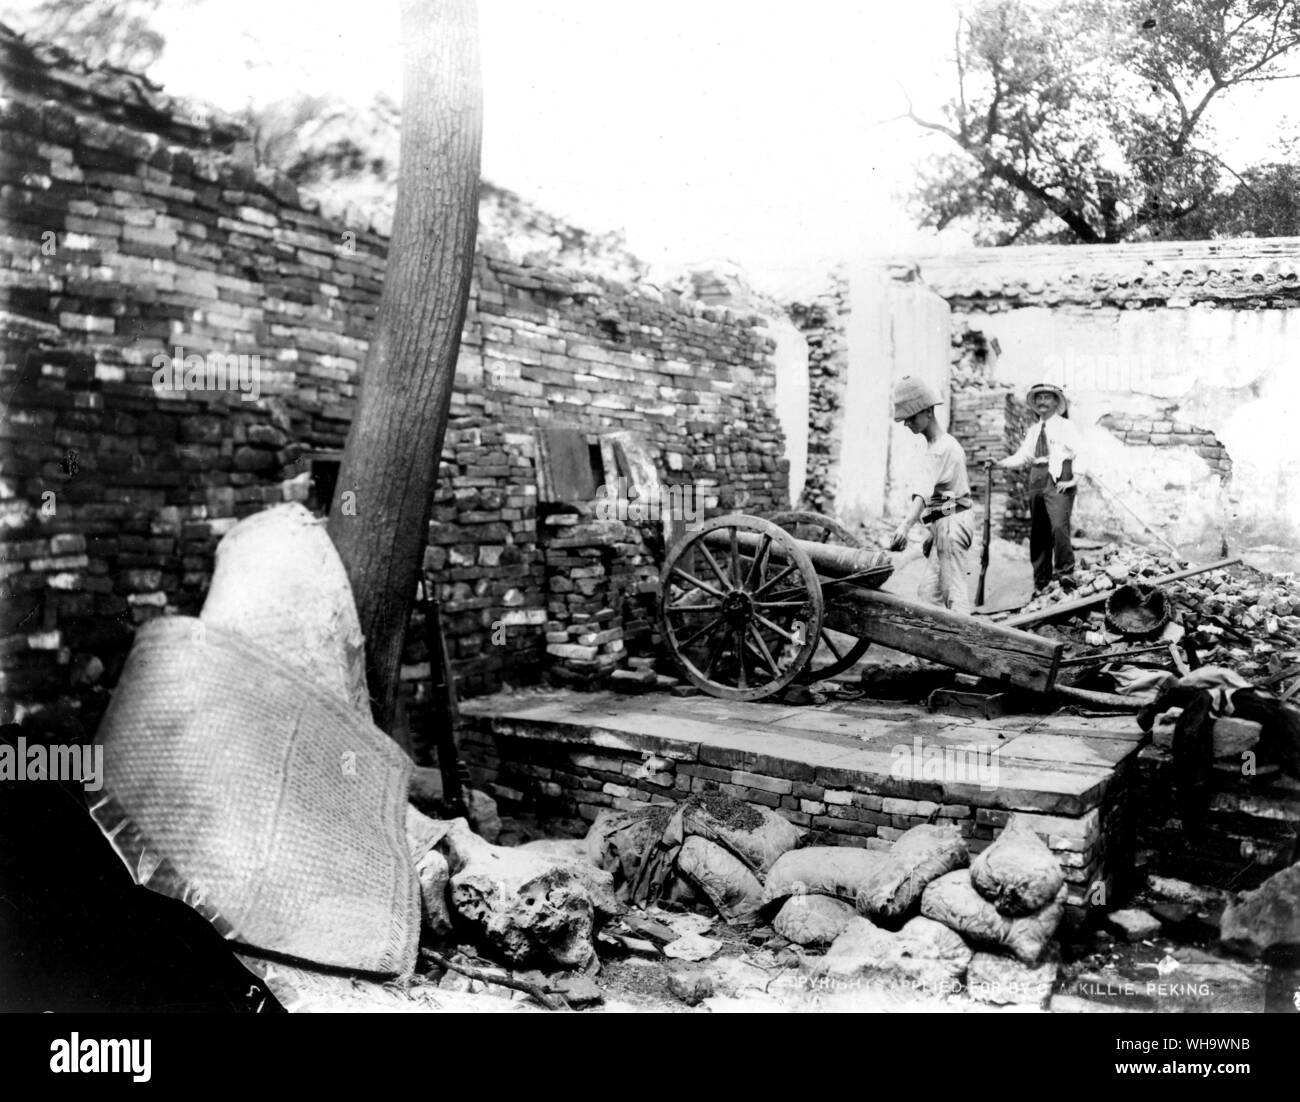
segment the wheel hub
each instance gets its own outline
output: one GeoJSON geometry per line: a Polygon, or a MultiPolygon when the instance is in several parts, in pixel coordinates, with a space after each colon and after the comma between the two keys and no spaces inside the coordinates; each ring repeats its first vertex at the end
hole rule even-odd
{"type": "Polygon", "coordinates": [[[736,590],[723,596],[721,612],[724,618],[734,627],[743,627],[748,624],[752,616],[753,608],[752,598],[747,594],[736,590]]]}

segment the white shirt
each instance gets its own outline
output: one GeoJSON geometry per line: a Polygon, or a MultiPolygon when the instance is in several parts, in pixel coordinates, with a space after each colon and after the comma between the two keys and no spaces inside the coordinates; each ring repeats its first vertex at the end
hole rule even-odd
{"type": "Polygon", "coordinates": [[[1032,465],[1040,433],[1045,429],[1048,443],[1048,470],[1054,480],[1060,480],[1064,459],[1072,459],[1072,475],[1076,480],[1085,473],[1085,466],[1082,458],[1084,449],[1082,434],[1072,422],[1055,413],[1045,421],[1041,421],[1030,427],[1017,451],[998,465],[1007,468],[1018,468],[1032,465]]]}

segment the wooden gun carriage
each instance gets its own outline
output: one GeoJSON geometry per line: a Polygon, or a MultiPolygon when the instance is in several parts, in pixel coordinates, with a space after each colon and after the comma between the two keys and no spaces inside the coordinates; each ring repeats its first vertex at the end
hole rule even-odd
{"type": "Polygon", "coordinates": [[[669,549],[661,576],[659,624],[662,639],[687,678],[704,692],[727,699],[754,700],[772,696],[794,682],[807,683],[827,679],[852,667],[872,642],[1008,685],[1047,693],[1053,688],[1065,644],[879,590],[894,570],[890,556],[864,547],[861,540],[838,522],[814,513],[787,511],[768,520],[744,514],[721,516],[680,537],[669,549]]]}

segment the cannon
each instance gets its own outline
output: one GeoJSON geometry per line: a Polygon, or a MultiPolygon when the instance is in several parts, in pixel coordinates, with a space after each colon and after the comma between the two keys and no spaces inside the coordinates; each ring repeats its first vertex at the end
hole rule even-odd
{"type": "Polygon", "coordinates": [[[786,512],[768,519],[740,513],[719,517],[680,537],[669,550],[661,573],[659,627],[662,640],[689,681],[710,695],[733,700],[756,700],[775,695],[791,684],[827,679],[852,667],[873,642],[1010,686],[1045,692],[1052,690],[1065,648],[1063,643],[881,591],[894,569],[889,554],[863,547],[860,539],[833,519],[809,512],[786,512]]]}

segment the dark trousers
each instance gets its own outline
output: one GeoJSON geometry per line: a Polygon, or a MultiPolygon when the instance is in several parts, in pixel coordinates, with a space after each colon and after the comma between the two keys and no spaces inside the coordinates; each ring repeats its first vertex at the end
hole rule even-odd
{"type": "Polygon", "coordinates": [[[1071,517],[1075,493],[1073,489],[1064,492],[1058,491],[1053,480],[1044,474],[1044,485],[1030,485],[1030,554],[1033,570],[1035,589],[1043,589],[1055,577],[1074,573],[1075,562],[1071,536],[1071,517]]]}

